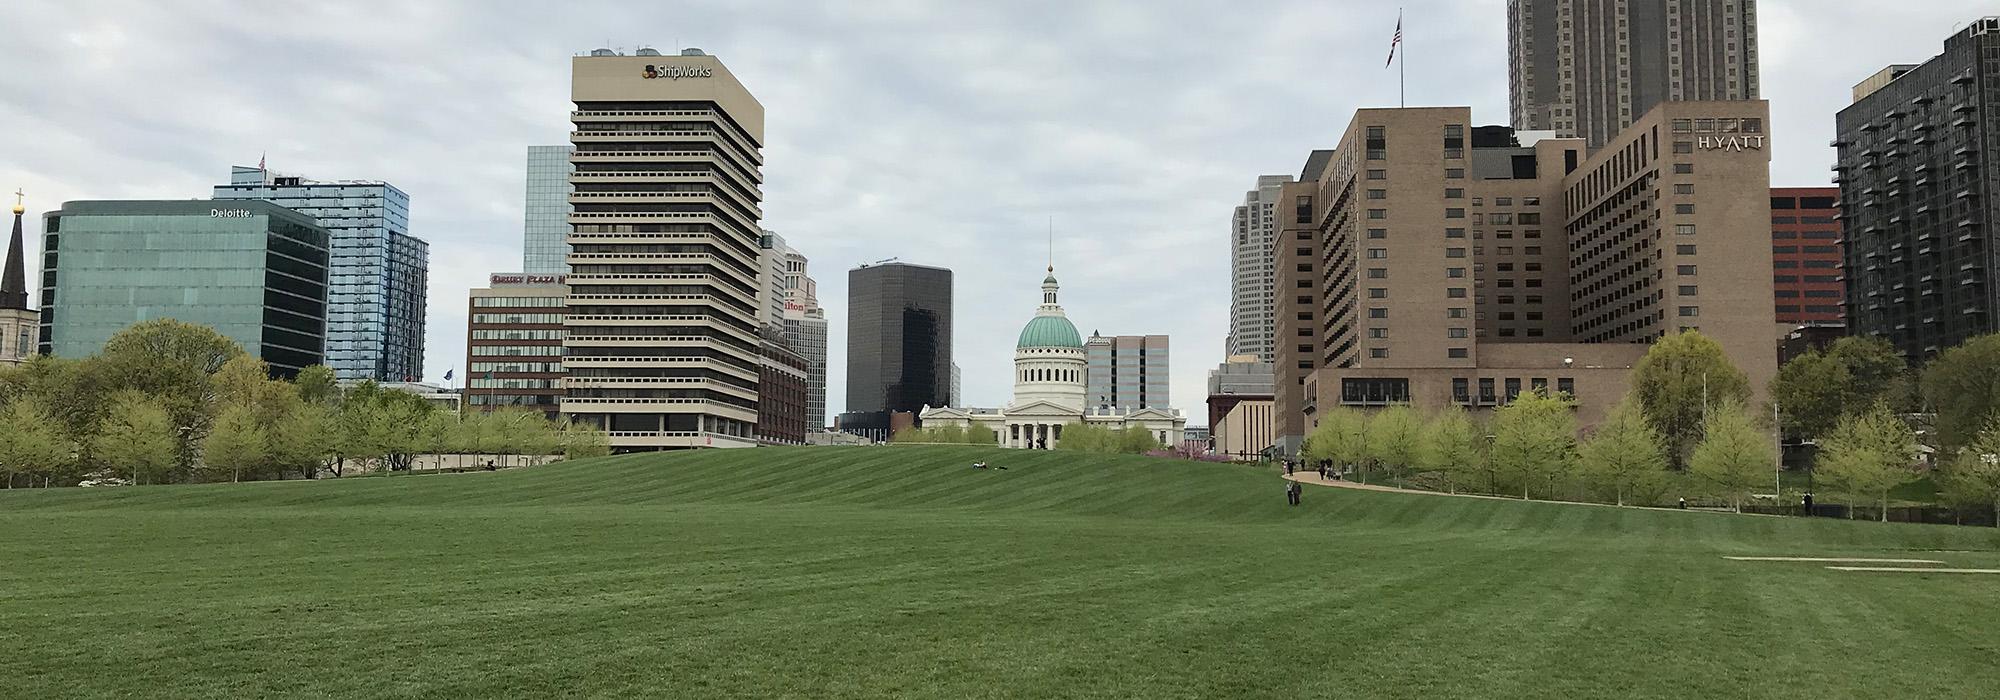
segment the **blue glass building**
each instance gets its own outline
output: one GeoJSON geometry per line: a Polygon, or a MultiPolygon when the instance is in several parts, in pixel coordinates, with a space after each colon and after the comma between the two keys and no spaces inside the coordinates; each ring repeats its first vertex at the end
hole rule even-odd
{"type": "Polygon", "coordinates": [[[531,275],[560,275],[569,273],[568,258],[570,247],[567,241],[570,231],[570,176],[574,169],[570,162],[571,144],[544,146],[531,146],[527,148],[526,181],[524,208],[524,272],[531,275]]]}
{"type": "Polygon", "coordinates": [[[424,326],[427,287],[428,243],[409,235],[409,197],[395,186],[380,181],[315,181],[293,176],[274,176],[259,168],[233,166],[230,184],[214,187],[215,200],[267,200],[314,218],[332,237],[326,335],[326,363],[342,380],[413,381],[423,378],[424,326]]]}

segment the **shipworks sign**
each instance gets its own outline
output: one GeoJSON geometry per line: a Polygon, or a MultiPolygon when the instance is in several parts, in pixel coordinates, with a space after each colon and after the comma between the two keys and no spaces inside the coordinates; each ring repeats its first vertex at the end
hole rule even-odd
{"type": "Polygon", "coordinates": [[[643,79],[663,79],[676,80],[684,78],[710,78],[713,74],[713,67],[681,66],[658,66],[649,64],[643,67],[642,75],[643,79]]]}
{"type": "Polygon", "coordinates": [[[1701,136],[1696,139],[1697,148],[1701,150],[1713,150],[1737,152],[1748,150],[1764,150],[1766,137],[1759,135],[1751,136],[1701,136]]]}

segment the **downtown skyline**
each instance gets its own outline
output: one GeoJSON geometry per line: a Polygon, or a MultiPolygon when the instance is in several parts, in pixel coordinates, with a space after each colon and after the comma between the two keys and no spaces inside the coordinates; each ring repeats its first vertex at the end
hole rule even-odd
{"type": "MultiPolygon", "coordinates": [[[[1396,71],[1380,67],[1395,21],[1395,8],[1345,2],[1285,5],[1265,14],[1158,12],[1155,4],[1048,6],[1040,12],[977,8],[954,13],[910,5],[818,10],[767,2],[659,13],[657,23],[621,7],[617,26],[674,26],[671,34],[611,38],[612,48],[697,46],[723,58],[769,112],[764,225],[783,234],[821,269],[828,317],[845,318],[846,283],[838,271],[888,257],[954,269],[959,280],[955,355],[965,370],[966,404],[996,404],[1005,396],[1009,342],[1046,251],[1039,239],[1053,216],[1067,303],[1085,333],[1172,335],[1176,408],[1199,417],[1204,373],[1222,360],[1230,297],[1226,218],[1256,174],[1296,172],[1300,153],[1331,146],[1354,108],[1396,104],[1396,71]]],[[[463,296],[490,272],[519,268],[524,148],[561,141],[568,130],[568,57],[605,44],[606,12],[496,9],[468,3],[397,9],[317,7],[278,11],[246,2],[200,18],[147,5],[31,3],[12,13],[18,26],[57,27],[0,45],[0,55],[44,70],[0,76],[12,100],[0,112],[0,126],[23,135],[0,161],[0,182],[27,190],[31,216],[80,199],[205,197],[219,169],[267,158],[273,171],[390,180],[413,196],[412,229],[432,244],[426,380],[436,381],[465,358],[463,296]]],[[[1853,84],[1889,63],[1919,62],[1936,53],[1951,25],[1983,14],[1975,2],[1937,2],[1890,12],[1871,2],[1760,2],[1764,96],[1772,102],[1773,186],[1826,185],[1834,115],[1853,84]]],[[[1507,121],[1505,2],[1416,2],[1404,26],[1410,105],[1470,105],[1482,124],[1507,121]]],[[[845,327],[833,324],[828,366],[845,368],[845,327]]],[[[828,406],[844,406],[843,377],[830,378],[828,406]]]]}

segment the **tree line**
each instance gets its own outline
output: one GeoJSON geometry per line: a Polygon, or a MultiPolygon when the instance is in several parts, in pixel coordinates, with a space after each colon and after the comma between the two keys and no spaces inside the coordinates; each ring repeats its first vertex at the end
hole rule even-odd
{"type": "MultiPolygon", "coordinates": [[[[1070,423],[1060,426],[1058,439],[1052,440],[1052,448],[1057,450],[1105,454],[1142,454],[1163,448],[1150,430],[1139,426],[1132,426],[1122,429],[1078,423],[1070,423]]],[[[906,427],[892,435],[892,443],[955,444],[994,446],[999,445],[999,436],[994,430],[983,425],[974,424],[969,426],[948,425],[925,427],[906,427]]]]}
{"type": "Polygon", "coordinates": [[[1407,405],[1367,412],[1339,406],[1324,414],[1304,444],[1303,457],[1367,479],[1416,480],[1426,487],[1625,504],[1659,504],[1672,491],[1725,499],[1740,511],[1749,495],[1775,487],[1778,452],[1772,415],[1787,435],[1817,443],[1816,481],[1852,502],[1880,504],[1885,520],[1892,490],[1924,477],[1922,445],[1945,457],[1931,475],[1946,500],[1958,507],[2000,508],[2000,336],[1978,339],[1943,354],[1918,373],[1910,371],[1892,347],[1878,339],[1848,338],[1788,363],[1770,383],[1773,405],[1753,412],[1749,383],[1713,340],[1689,331],[1656,342],[1633,371],[1631,392],[1589,433],[1579,432],[1571,398],[1539,388],[1513,398],[1482,424],[1458,406],[1427,415],[1407,405]],[[1926,409],[1936,413],[1936,435],[1920,437],[1910,417],[1926,409]]]}
{"type": "Polygon", "coordinates": [[[593,456],[608,453],[608,438],[592,428],[548,421],[538,412],[502,411],[461,415],[437,408],[413,393],[384,389],[369,381],[344,391],[326,366],[306,367],[291,381],[271,379],[267,365],[212,329],[169,319],[141,322],[114,335],[99,354],[79,359],[39,356],[0,371],[0,473],[6,487],[110,483],[152,484],[340,475],[355,467],[407,471],[419,456],[444,454],[593,456]]]}

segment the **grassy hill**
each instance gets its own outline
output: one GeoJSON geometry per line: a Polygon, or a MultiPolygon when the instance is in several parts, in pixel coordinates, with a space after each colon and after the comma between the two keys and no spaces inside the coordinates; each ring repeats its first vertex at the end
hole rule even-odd
{"type": "Polygon", "coordinates": [[[506,472],[229,485],[0,492],[0,672],[9,696],[236,697],[290,695],[365,697],[553,696],[756,697],[1301,697],[1377,695],[1437,697],[1832,696],[1987,697],[2000,683],[2000,576],[1839,573],[1815,565],[1730,562],[1721,555],[1932,557],[1959,566],[2000,567],[2000,532],[1984,529],[1820,521],[1311,489],[1300,508],[1287,508],[1274,470],[1119,457],[927,447],[771,449],[626,456],[506,472]],[[970,470],[981,458],[1009,470],[970,470]]]}

